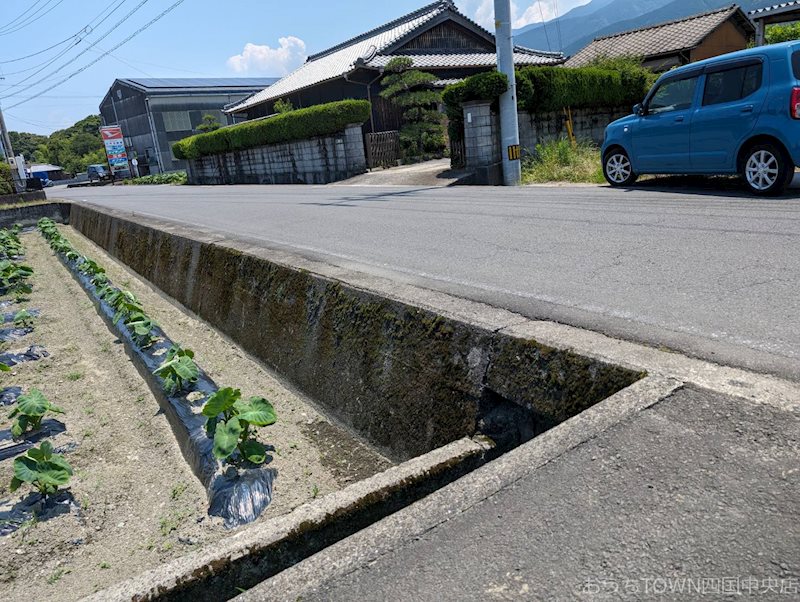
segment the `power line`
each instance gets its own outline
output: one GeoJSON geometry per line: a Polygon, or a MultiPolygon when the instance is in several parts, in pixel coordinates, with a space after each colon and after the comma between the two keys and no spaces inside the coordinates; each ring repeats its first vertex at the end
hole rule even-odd
{"type": "Polygon", "coordinates": [[[35,9],[37,5],[41,3],[44,0],[36,0],[28,9],[24,11],[14,19],[2,27],[0,30],[1,31],[14,25],[18,21],[24,17],[28,17],[26,16],[35,9]]]}
{"type": "MultiPolygon", "coordinates": [[[[7,64],[21,61],[43,54],[68,42],[82,35],[87,36],[91,34],[94,28],[103,22],[126,1],[124,0],[119,0],[117,6],[105,17],[102,15],[107,12],[109,8],[104,9],[101,13],[76,33],[48,47],[36,52],[17,58],[4,60],[0,60],[0,64],[7,64]],[[102,17],[99,23],[95,24],[102,17]]],[[[4,75],[10,75],[14,73],[7,73],[4,75]]]]}
{"type": "MultiPolygon", "coordinates": [[[[8,29],[0,31],[0,36],[5,35],[9,35],[25,28],[50,13],[62,3],[65,1],[63,0],[58,0],[55,5],[51,7],[46,11],[24,22],[19,24],[19,26],[14,29],[8,30],[8,29]]],[[[53,0],[48,0],[49,5],[53,0]]],[[[41,8],[44,9],[47,5],[41,8]]]]}
{"type": "Polygon", "coordinates": [[[547,31],[547,27],[545,21],[544,12],[541,4],[541,0],[537,0],[537,2],[539,9],[542,22],[542,26],[544,31],[548,46],[548,50],[552,50],[552,49],[547,31]]]}
{"type": "Polygon", "coordinates": [[[560,20],[560,12],[558,6],[558,0],[554,0],[555,16],[554,20],[555,20],[558,38],[559,47],[558,49],[560,52],[563,48],[563,43],[561,31],[560,20]]]}
{"type": "MultiPolygon", "coordinates": [[[[26,91],[44,82],[67,66],[73,63],[79,58],[108,36],[136,12],[144,6],[149,0],[141,0],[141,2],[136,6],[110,29],[86,48],[66,62],[38,80],[28,85],[18,92],[13,92],[4,96],[0,97],[0,99],[9,98],[18,94],[26,91]]],[[[46,66],[15,84],[9,86],[9,88],[17,88],[46,68],[46,66]]]]}
{"type": "Polygon", "coordinates": [[[101,60],[109,54],[117,50],[140,33],[144,31],[176,8],[186,0],[178,0],[149,22],[137,30],[105,53],[79,69],[75,71],[58,82],[36,94],[26,99],[9,106],[9,109],[19,106],[52,90],[81,73],[101,60]]]}
{"type": "MultiPolygon", "coordinates": [[[[79,37],[81,33],[88,30],[86,35],[90,35],[94,27],[99,26],[121,7],[125,0],[119,0],[116,6],[110,5],[111,10],[104,17],[103,15],[108,9],[104,10],[99,16],[94,19],[82,30],[73,36],[77,38],[75,43],[61,52],[51,59],[28,69],[6,74],[4,75],[10,75],[29,71],[33,69],[39,69],[14,84],[7,85],[7,89],[11,89],[19,87],[24,83],[37,75],[64,56],[86,38],[84,37],[79,37]],[[94,24],[100,16],[102,18],[98,23],[94,24]]],[[[57,73],[60,69],[71,63],[67,62],[61,67],[49,75],[57,73]]],[[[73,61],[80,57],[83,52],[74,57],[73,61]]],[[[36,82],[30,86],[33,86],[40,82],[36,82]]],[[[48,75],[41,79],[47,79],[48,75]]]]}

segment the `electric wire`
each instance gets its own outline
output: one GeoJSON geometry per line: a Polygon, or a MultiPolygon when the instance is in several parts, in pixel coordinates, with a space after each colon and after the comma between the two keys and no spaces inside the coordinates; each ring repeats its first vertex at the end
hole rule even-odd
{"type": "Polygon", "coordinates": [[[110,49],[105,53],[52,85],[42,90],[38,93],[24,100],[20,100],[6,108],[11,109],[26,103],[56,88],[81,73],[101,60],[111,53],[115,51],[144,31],[176,8],[186,0],[178,0],[171,5],[150,21],[110,49]]]}
{"type": "MultiPolygon", "coordinates": [[[[146,4],[150,0],[142,0],[134,8],[100,37],[76,55],[46,75],[34,82],[26,86],[17,92],[13,92],[4,96],[0,96],[0,100],[11,97],[28,90],[46,81],[53,76],[85,54],[119,27],[129,18],[146,4]]],[[[8,88],[19,88],[25,82],[34,77],[47,68],[48,65],[39,70],[16,83],[8,86],[8,88]]],[[[119,8],[120,4],[114,9],[119,8]]]]}

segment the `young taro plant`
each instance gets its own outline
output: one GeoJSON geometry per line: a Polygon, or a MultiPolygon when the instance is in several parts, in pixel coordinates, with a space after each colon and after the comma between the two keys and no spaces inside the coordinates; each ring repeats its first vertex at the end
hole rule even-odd
{"type": "Polygon", "coordinates": [[[134,312],[126,318],[124,324],[130,331],[133,341],[139,348],[144,349],[149,347],[159,340],[152,332],[153,328],[157,326],[157,323],[142,312],[134,312]]]}
{"type": "Polygon", "coordinates": [[[194,352],[189,349],[183,349],[178,345],[173,345],[166,354],[165,361],[153,372],[164,380],[164,387],[166,392],[170,395],[185,389],[192,383],[196,382],[199,376],[199,369],[193,360],[194,352]]]}
{"type": "Polygon", "coordinates": [[[213,436],[213,455],[220,460],[229,459],[237,449],[240,456],[255,464],[262,464],[266,459],[266,447],[251,437],[256,432],[249,430],[253,427],[269,426],[277,421],[276,412],[270,402],[261,397],[250,397],[248,401],[242,400],[240,390],[227,387],[219,390],[208,399],[201,412],[207,417],[206,429],[209,436],[213,436]]]}
{"type": "Polygon", "coordinates": [[[39,448],[31,448],[25,454],[16,458],[13,463],[14,475],[11,480],[10,491],[14,492],[24,483],[28,483],[35,487],[43,497],[55,494],[59,486],[67,484],[73,472],[72,468],[62,455],[54,453],[52,444],[44,440],[39,448]]]}
{"type": "Polygon", "coordinates": [[[33,273],[32,268],[21,264],[17,264],[8,260],[0,260],[0,288],[5,289],[6,292],[19,296],[32,293],[32,286],[26,281],[33,273]]]}
{"type": "Polygon", "coordinates": [[[16,327],[21,328],[32,328],[34,323],[34,316],[28,310],[24,309],[19,311],[14,315],[13,322],[16,327]]]}
{"type": "Polygon", "coordinates": [[[33,389],[28,393],[18,397],[16,406],[9,416],[9,418],[16,418],[12,425],[11,430],[12,437],[16,439],[21,437],[28,429],[34,430],[38,429],[41,425],[42,418],[49,412],[56,413],[64,413],[62,409],[54,405],[37,389],[33,389]]]}

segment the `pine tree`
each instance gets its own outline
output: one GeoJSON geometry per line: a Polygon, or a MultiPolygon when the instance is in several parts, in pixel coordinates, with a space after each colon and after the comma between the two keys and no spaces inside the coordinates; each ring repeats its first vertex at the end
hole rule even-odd
{"type": "Polygon", "coordinates": [[[404,123],[400,129],[400,141],[406,156],[415,157],[428,153],[441,153],[445,147],[443,116],[437,107],[441,102],[441,93],[433,89],[431,84],[439,78],[434,75],[413,68],[413,60],[406,57],[395,57],[386,66],[387,75],[383,78],[381,96],[403,110],[402,114],[404,123]]]}

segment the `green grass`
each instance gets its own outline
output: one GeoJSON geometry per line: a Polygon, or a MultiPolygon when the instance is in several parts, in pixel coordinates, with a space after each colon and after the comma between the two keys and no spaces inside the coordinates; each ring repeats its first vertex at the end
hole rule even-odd
{"type": "Polygon", "coordinates": [[[128,185],[159,185],[164,184],[179,185],[183,185],[187,183],[187,175],[185,171],[181,171],[172,173],[148,175],[124,181],[121,183],[128,185]]]}
{"type": "Polygon", "coordinates": [[[602,171],[598,148],[591,143],[581,142],[574,146],[568,139],[560,140],[536,145],[534,156],[524,160],[522,172],[522,183],[527,184],[557,182],[582,183],[590,183],[599,184],[605,182],[602,171]]]}

